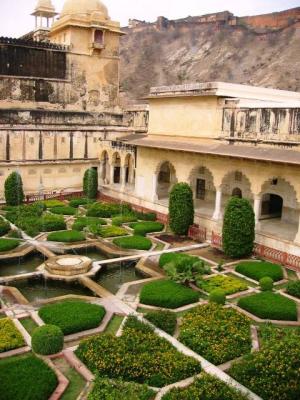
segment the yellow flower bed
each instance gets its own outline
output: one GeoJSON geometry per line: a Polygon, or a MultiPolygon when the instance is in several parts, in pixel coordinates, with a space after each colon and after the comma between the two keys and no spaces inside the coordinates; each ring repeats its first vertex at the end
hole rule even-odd
{"type": "Polygon", "coordinates": [[[19,348],[25,345],[25,343],[23,337],[14,324],[9,318],[5,318],[0,320],[0,353],[19,348]]]}

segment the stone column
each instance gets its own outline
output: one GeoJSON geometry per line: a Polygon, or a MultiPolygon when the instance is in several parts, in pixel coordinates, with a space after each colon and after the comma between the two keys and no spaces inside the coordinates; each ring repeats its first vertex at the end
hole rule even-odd
{"type": "Polygon", "coordinates": [[[259,219],[261,214],[261,201],[262,199],[260,195],[255,195],[254,200],[254,207],[255,221],[255,225],[256,229],[259,229],[260,227],[259,219]]]}
{"type": "Polygon", "coordinates": [[[98,185],[103,185],[104,183],[103,174],[104,166],[104,162],[102,161],[101,160],[99,164],[98,177],[98,185]]]}
{"type": "Polygon", "coordinates": [[[218,221],[219,221],[220,217],[221,217],[221,213],[222,197],[222,190],[223,189],[219,188],[216,190],[215,207],[215,208],[213,216],[213,220],[218,221]]]}
{"type": "Polygon", "coordinates": [[[114,165],[112,164],[109,165],[110,173],[109,184],[112,185],[114,184],[114,165]]]}
{"type": "Polygon", "coordinates": [[[123,191],[125,190],[126,182],[126,168],[125,166],[121,166],[121,172],[120,176],[121,190],[123,191]]]}
{"type": "Polygon", "coordinates": [[[158,174],[155,173],[153,174],[152,183],[153,181],[152,186],[152,200],[153,202],[157,202],[158,201],[157,188],[158,178],[158,174]]]}
{"type": "Polygon", "coordinates": [[[300,212],[299,210],[298,223],[298,231],[296,235],[294,240],[295,244],[299,245],[300,247],[300,212]]]}

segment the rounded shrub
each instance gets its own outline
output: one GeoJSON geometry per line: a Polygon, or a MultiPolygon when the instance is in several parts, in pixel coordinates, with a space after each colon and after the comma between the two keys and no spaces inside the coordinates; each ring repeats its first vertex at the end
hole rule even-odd
{"type": "Polygon", "coordinates": [[[63,349],[64,341],[64,336],[62,330],[58,327],[54,325],[45,325],[40,327],[39,327],[34,330],[32,336],[32,348],[35,353],[42,355],[50,355],[59,353],[63,349]]]}
{"type": "Polygon", "coordinates": [[[272,278],[268,277],[264,277],[260,279],[259,284],[260,282],[260,287],[262,291],[271,291],[273,290],[274,282],[272,278]]]}
{"type": "Polygon", "coordinates": [[[22,178],[18,172],[12,172],[7,178],[4,185],[5,191],[5,196],[6,204],[10,206],[17,206],[23,203],[24,197],[22,178]]]}
{"type": "Polygon", "coordinates": [[[19,246],[20,242],[19,240],[15,239],[0,239],[0,252],[4,252],[12,250],[19,246]]]}
{"type": "Polygon", "coordinates": [[[300,298],[300,280],[296,280],[298,281],[290,281],[287,286],[286,290],[289,295],[294,296],[298,298],[300,298]]]}
{"type": "Polygon", "coordinates": [[[170,193],[169,200],[169,221],[170,227],[173,232],[178,235],[187,235],[189,228],[194,222],[194,212],[193,193],[191,187],[186,183],[179,183],[174,185],[170,193]]]}
{"type": "Polygon", "coordinates": [[[89,200],[90,199],[84,198],[77,198],[75,199],[71,199],[69,202],[69,206],[71,207],[78,208],[80,206],[88,204],[89,200]]]}
{"type": "Polygon", "coordinates": [[[137,235],[144,236],[149,233],[156,232],[161,232],[164,228],[164,224],[159,222],[139,222],[135,223],[129,224],[130,228],[134,229],[134,235],[137,235]]]}
{"type": "Polygon", "coordinates": [[[248,256],[252,253],[254,244],[255,234],[255,218],[252,206],[247,199],[241,199],[233,196],[228,202],[225,209],[223,228],[223,249],[225,254],[230,257],[237,258],[248,256]]]}
{"type": "Polygon", "coordinates": [[[91,169],[86,170],[84,175],[83,182],[83,189],[85,194],[88,199],[95,199],[97,198],[98,188],[98,174],[96,169],[93,168],[89,168],[91,169]]]}
{"type": "Polygon", "coordinates": [[[209,295],[209,301],[213,303],[219,304],[220,305],[224,305],[226,300],[226,296],[224,291],[221,289],[216,289],[212,291],[211,291],[209,295]]]}
{"type": "Polygon", "coordinates": [[[127,237],[117,238],[113,240],[113,244],[124,249],[139,250],[150,250],[152,246],[152,241],[149,239],[142,236],[129,236],[127,237]]]}
{"type": "Polygon", "coordinates": [[[10,230],[10,224],[2,219],[1,217],[0,219],[0,236],[2,236],[9,232],[10,230]]]}

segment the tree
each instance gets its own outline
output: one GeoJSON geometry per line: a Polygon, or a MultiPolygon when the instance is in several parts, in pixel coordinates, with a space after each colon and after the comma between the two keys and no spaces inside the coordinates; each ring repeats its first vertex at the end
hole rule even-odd
{"type": "Polygon", "coordinates": [[[170,227],[173,232],[178,235],[187,235],[189,228],[194,222],[194,212],[193,193],[190,187],[187,183],[176,183],[173,187],[170,193],[169,202],[169,215],[170,227]]]}
{"type": "Polygon", "coordinates": [[[7,178],[4,185],[5,189],[5,194],[6,204],[12,206],[17,206],[23,203],[24,197],[22,178],[18,172],[12,172],[7,178]]]}
{"type": "Polygon", "coordinates": [[[93,168],[89,168],[91,169],[86,170],[84,175],[83,182],[83,189],[85,194],[88,199],[95,199],[97,198],[98,188],[98,174],[96,169],[93,168]]]}
{"type": "Polygon", "coordinates": [[[230,257],[237,258],[248,256],[252,253],[254,245],[255,233],[255,218],[252,206],[248,200],[234,197],[227,202],[224,216],[223,227],[223,249],[225,254],[230,257]]]}

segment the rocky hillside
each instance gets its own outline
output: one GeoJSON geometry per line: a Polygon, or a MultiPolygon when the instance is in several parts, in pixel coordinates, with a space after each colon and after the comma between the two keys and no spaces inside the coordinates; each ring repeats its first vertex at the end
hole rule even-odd
{"type": "Polygon", "coordinates": [[[222,81],[258,85],[283,89],[300,91],[300,23],[295,23],[281,30],[259,33],[246,26],[220,25],[216,23],[197,24],[187,22],[183,24],[170,26],[160,29],[154,24],[147,24],[141,28],[126,28],[127,35],[122,38],[121,49],[121,89],[125,97],[131,99],[138,99],[148,94],[150,86],[178,84],[208,81],[222,81]]]}

